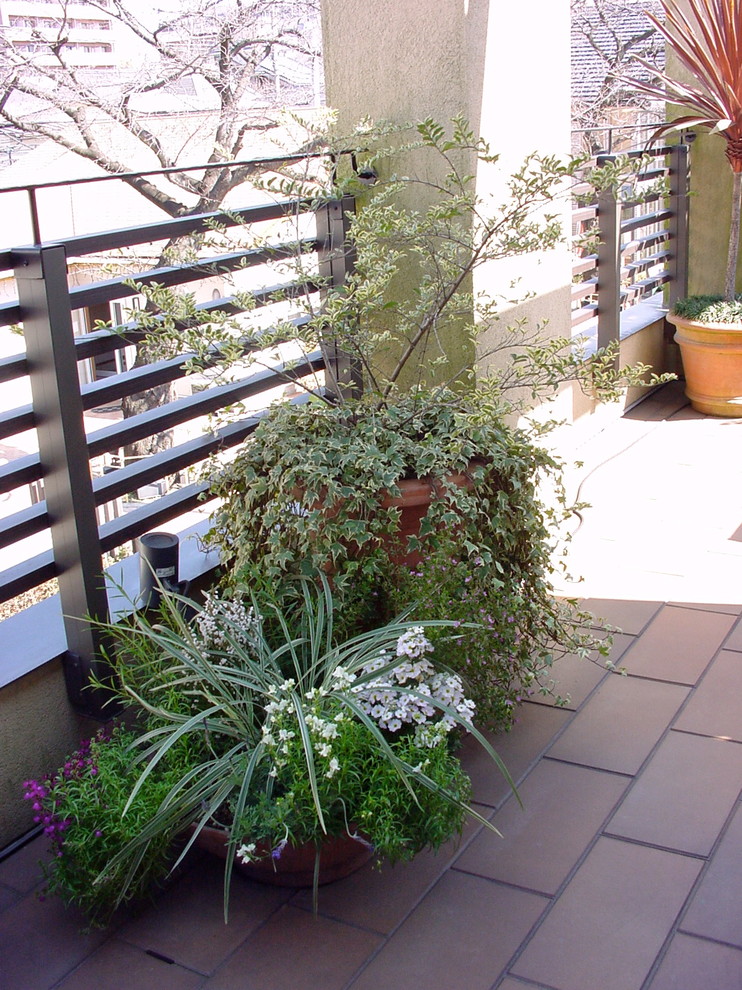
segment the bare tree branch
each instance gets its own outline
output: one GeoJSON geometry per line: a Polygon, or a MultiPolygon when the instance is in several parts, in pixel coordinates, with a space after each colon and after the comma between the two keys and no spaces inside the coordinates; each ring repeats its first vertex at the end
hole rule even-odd
{"type": "MultiPolygon", "coordinates": [[[[26,42],[13,41],[14,33],[6,29],[0,40],[0,119],[22,134],[48,138],[113,174],[135,172],[152,165],[170,169],[187,162],[188,142],[163,126],[162,114],[151,113],[151,100],[158,92],[173,100],[173,88],[180,85],[193,92],[194,108],[199,110],[198,159],[216,163],[243,154],[250,133],[266,129],[264,98],[258,74],[270,70],[265,61],[275,57],[318,58],[318,0],[187,0],[171,11],[148,17],[129,6],[129,0],[87,0],[87,7],[127,34],[138,47],[137,70],[119,70],[112,79],[78,64],[73,43],[76,20],[64,3],[50,18],[30,18],[31,30],[26,42]]],[[[249,175],[250,169],[227,170],[216,167],[197,178],[186,173],[171,174],[167,193],[148,180],[126,180],[152,203],[171,216],[201,208],[216,209],[230,190],[249,175]],[[177,199],[171,191],[174,186],[195,199],[177,199]]]]}
{"type": "Polygon", "coordinates": [[[650,81],[664,66],[664,42],[644,10],[659,10],[659,0],[571,0],[573,73],[572,100],[573,128],[599,128],[617,124],[631,115],[636,120],[653,109],[651,101],[633,88],[631,81],[638,76],[650,81]],[[629,108],[635,108],[636,114],[626,114],[629,108]]]}

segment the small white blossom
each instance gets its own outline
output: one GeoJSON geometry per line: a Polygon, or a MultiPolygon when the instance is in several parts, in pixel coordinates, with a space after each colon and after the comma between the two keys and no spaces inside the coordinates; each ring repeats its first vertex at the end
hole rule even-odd
{"type": "Polygon", "coordinates": [[[236,854],[237,858],[244,864],[251,862],[255,857],[256,846],[255,843],[243,844],[237,849],[236,854]]]}
{"type": "Polygon", "coordinates": [[[423,657],[425,653],[433,651],[433,646],[425,636],[424,629],[421,625],[409,629],[399,637],[396,650],[397,656],[407,656],[411,658],[418,658],[423,657]]]}
{"type": "MultiPolygon", "coordinates": [[[[476,706],[464,695],[463,684],[459,675],[439,672],[425,655],[433,650],[432,644],[425,638],[423,627],[413,627],[398,639],[397,656],[406,658],[392,669],[361,686],[355,684],[351,688],[364,711],[378,723],[379,727],[389,732],[398,732],[407,725],[420,729],[434,727],[433,735],[423,732],[420,736],[423,745],[434,746],[455,726],[456,720],[443,709],[451,709],[464,721],[472,721],[476,706]]],[[[361,674],[366,675],[382,669],[386,663],[385,658],[376,658],[363,667],[361,674]]]]}
{"type": "Polygon", "coordinates": [[[347,670],[342,666],[336,667],[331,676],[336,690],[346,690],[352,686],[355,679],[353,675],[349,674],[347,670]]]}
{"type": "Polygon", "coordinates": [[[331,779],[340,768],[339,760],[334,756],[329,762],[327,771],[325,776],[331,779]]]}
{"type": "MultiPolygon", "coordinates": [[[[243,602],[235,599],[221,599],[218,595],[205,592],[205,606],[196,614],[195,621],[198,637],[206,648],[213,651],[232,652],[236,646],[248,648],[255,644],[261,623],[252,606],[246,607],[243,602]]],[[[218,662],[223,665],[228,661],[223,659],[218,662]]]]}

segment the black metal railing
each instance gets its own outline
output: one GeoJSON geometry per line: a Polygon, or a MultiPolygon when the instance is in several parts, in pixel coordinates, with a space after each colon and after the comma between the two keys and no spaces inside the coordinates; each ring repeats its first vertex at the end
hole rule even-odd
{"type": "MultiPolygon", "coordinates": [[[[627,309],[654,295],[667,285],[669,305],[687,292],[688,146],[678,145],[654,149],[649,153],[638,151],[628,153],[628,157],[640,159],[648,154],[650,160],[639,173],[630,197],[624,197],[621,190],[606,190],[590,203],[577,202],[572,214],[573,253],[572,328],[579,334],[591,320],[597,324],[597,345],[602,348],[620,337],[621,316],[627,309]],[[664,179],[667,187],[651,191],[659,181],[664,179]]],[[[615,162],[615,156],[601,155],[595,160],[598,167],[615,162]]],[[[575,191],[578,196],[586,188],[578,186],[575,191]]]]}
{"type": "Polygon", "coordinates": [[[238,444],[254,429],[272,394],[289,383],[324,373],[340,377],[327,362],[340,359],[317,352],[302,358],[267,361],[260,348],[260,313],[266,327],[278,318],[298,322],[308,319],[292,301],[307,293],[320,295],[328,285],[342,283],[351,260],[344,244],[353,201],[349,196],[307,213],[307,202],[290,200],[185,217],[0,252],[0,272],[14,277],[18,296],[0,305],[0,326],[22,323],[26,350],[0,360],[0,387],[6,392],[30,390],[31,399],[0,412],[0,444],[10,445],[22,432],[36,429],[37,449],[8,459],[0,468],[0,494],[27,503],[0,518],[0,547],[15,561],[0,571],[0,602],[7,602],[53,578],[57,579],[68,646],[65,671],[70,698],[80,709],[95,713],[97,701],[84,691],[99,645],[84,616],[107,618],[107,593],[102,581],[103,557],[202,504],[209,488],[196,471],[208,457],[238,444]],[[238,318],[250,310],[243,343],[245,356],[260,356],[259,371],[249,369],[218,386],[204,379],[194,390],[185,365],[190,355],[182,352],[128,368],[126,356],[145,336],[134,311],[116,326],[75,334],[75,322],[107,314],[112,303],[137,297],[138,286],[188,286],[194,283],[213,297],[196,305],[202,316],[217,310],[238,318]],[[123,266],[135,246],[172,242],[183,235],[202,236],[196,261],[154,266],[77,286],[70,285],[70,273],[81,259],[108,257],[115,249],[123,266]],[[252,248],[239,236],[230,250],[210,251],[204,240],[217,224],[222,238],[230,227],[242,232],[272,225],[275,239],[267,248],[252,248]],[[161,404],[125,418],[115,411],[123,400],[164,384],[180,392],[161,404]],[[127,459],[124,452],[134,444],[168,433],[173,442],[147,456],[127,459]],[[240,402],[251,408],[238,419],[211,430],[207,418],[240,402]],[[276,274],[282,258],[300,256],[304,276],[276,274]],[[301,214],[304,231],[289,241],[280,223],[301,214]],[[252,285],[248,291],[224,292],[229,272],[252,285]],[[98,428],[91,427],[91,417],[102,410],[115,413],[98,428]],[[159,497],[135,496],[153,490],[159,497]]]}

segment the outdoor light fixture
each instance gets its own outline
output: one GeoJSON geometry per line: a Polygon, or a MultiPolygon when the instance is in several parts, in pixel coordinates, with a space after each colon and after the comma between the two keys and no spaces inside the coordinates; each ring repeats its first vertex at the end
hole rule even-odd
{"type": "Polygon", "coordinates": [[[178,581],[179,561],[179,536],[164,532],[151,532],[141,536],[138,540],[139,554],[140,600],[144,608],[156,609],[160,606],[162,590],[178,592],[182,592],[184,586],[178,581]]]}

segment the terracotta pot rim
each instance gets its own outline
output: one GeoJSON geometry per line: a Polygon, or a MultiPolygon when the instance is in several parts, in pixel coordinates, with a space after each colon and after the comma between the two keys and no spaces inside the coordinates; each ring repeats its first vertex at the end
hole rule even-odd
{"type": "Polygon", "coordinates": [[[742,321],[735,323],[725,323],[705,321],[693,320],[671,312],[666,315],[666,320],[678,328],[685,327],[695,330],[704,331],[708,331],[710,334],[726,332],[735,335],[742,336],[742,321]]]}
{"type": "MultiPolygon", "coordinates": [[[[270,848],[262,844],[257,844],[263,858],[246,863],[235,860],[234,867],[242,875],[259,882],[275,886],[296,887],[308,887],[313,885],[316,846],[311,841],[295,847],[290,845],[277,861],[272,858],[270,848]]],[[[349,875],[364,866],[373,856],[373,847],[363,836],[344,832],[337,835],[329,836],[320,848],[323,852],[320,864],[319,885],[323,886],[349,875]]],[[[202,828],[195,840],[196,846],[222,859],[226,859],[228,843],[228,833],[226,829],[207,825],[202,828]]],[[[196,826],[192,824],[187,833],[192,834],[196,826]]]]}

